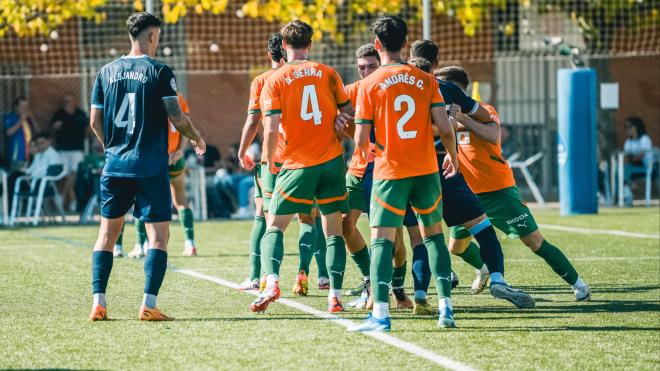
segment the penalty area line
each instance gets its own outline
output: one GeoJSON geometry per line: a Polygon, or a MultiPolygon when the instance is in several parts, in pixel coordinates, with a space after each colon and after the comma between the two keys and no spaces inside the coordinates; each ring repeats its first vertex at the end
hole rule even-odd
{"type": "Polygon", "coordinates": [[[593,229],[585,228],[571,227],[559,225],[547,224],[539,224],[539,227],[545,229],[558,231],[569,232],[592,235],[608,235],[626,237],[648,239],[660,239],[660,235],[640,233],[622,231],[618,230],[593,229]]]}
{"type": "MultiPolygon", "coordinates": [[[[414,344],[404,341],[386,333],[380,332],[364,332],[363,334],[378,340],[391,346],[398,348],[416,356],[426,359],[447,369],[459,371],[469,371],[474,369],[464,364],[447,357],[442,356],[420,347],[414,344]]],[[[337,316],[311,307],[290,299],[281,298],[276,302],[300,311],[323,319],[344,327],[348,328],[358,325],[350,320],[341,318],[337,316]]],[[[177,267],[169,266],[172,271],[192,277],[210,282],[236,290],[239,286],[238,284],[221,278],[204,274],[193,270],[176,268],[177,267]]],[[[254,291],[244,291],[247,293],[258,297],[258,292],[254,291]]]]}

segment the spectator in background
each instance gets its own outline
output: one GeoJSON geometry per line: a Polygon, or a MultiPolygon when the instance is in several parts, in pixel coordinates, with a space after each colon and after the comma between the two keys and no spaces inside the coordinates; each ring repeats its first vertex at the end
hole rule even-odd
{"type": "Polygon", "coordinates": [[[30,158],[29,147],[35,127],[35,123],[29,108],[28,102],[25,97],[21,96],[14,101],[13,107],[13,111],[4,115],[3,126],[7,145],[6,152],[7,160],[9,164],[10,171],[14,172],[24,168],[30,158]]]}
{"type": "Polygon", "coordinates": [[[47,133],[41,133],[35,137],[33,142],[34,144],[33,148],[35,152],[33,159],[30,165],[25,171],[30,177],[39,178],[43,177],[47,175],[47,171],[50,166],[59,164],[64,165],[63,160],[59,153],[52,147],[53,140],[47,133]]]}
{"type": "Polygon", "coordinates": [[[631,186],[631,180],[636,177],[645,175],[647,170],[647,166],[651,166],[652,162],[652,153],[653,145],[649,135],[647,135],[644,123],[639,117],[628,117],[626,124],[627,138],[624,144],[625,159],[624,164],[624,198],[626,205],[631,206],[633,197],[631,186]]]}
{"type": "Polygon", "coordinates": [[[87,115],[78,107],[72,95],[67,94],[63,96],[62,104],[62,108],[55,112],[52,118],[52,131],[55,137],[55,145],[61,156],[67,172],[67,176],[62,181],[61,188],[65,210],[71,210],[74,206],[76,199],[74,191],[77,170],[84,157],[83,153],[85,140],[87,136],[89,119],[87,115]]]}

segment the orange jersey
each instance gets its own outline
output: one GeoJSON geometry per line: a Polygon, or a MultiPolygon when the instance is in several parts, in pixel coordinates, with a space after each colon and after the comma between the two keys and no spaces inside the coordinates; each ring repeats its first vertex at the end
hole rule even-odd
{"type": "MultiPolygon", "coordinates": [[[[514,186],[515,182],[512,170],[502,155],[500,145],[490,143],[468,131],[457,131],[458,157],[460,165],[460,170],[468,185],[475,194],[495,191],[509,187],[514,186]]],[[[480,104],[487,109],[491,116],[491,118],[498,126],[501,125],[499,116],[494,107],[484,103],[480,104]]]]}
{"type": "MultiPolygon", "coordinates": [[[[179,149],[181,139],[181,135],[173,124],[168,120],[169,125],[168,138],[168,154],[171,154],[179,149]]],[[[183,96],[179,93],[177,93],[180,106],[181,106],[182,112],[186,114],[190,114],[189,106],[188,103],[183,96]]]]}
{"type": "Polygon", "coordinates": [[[330,67],[314,61],[302,60],[288,63],[275,72],[267,81],[262,93],[266,115],[281,114],[281,125],[286,141],[286,146],[283,156],[283,168],[294,169],[314,166],[334,159],[344,151],[335,131],[334,123],[339,108],[350,103],[344,91],[343,83],[338,73],[330,67]]]}
{"type": "MultiPolygon", "coordinates": [[[[352,155],[350,163],[347,172],[359,178],[363,177],[365,172],[368,165],[368,161],[364,157],[358,147],[356,146],[352,155]]],[[[345,91],[354,108],[356,106],[358,89],[360,81],[357,81],[349,85],[345,86],[345,91]]]]}
{"type": "Polygon", "coordinates": [[[407,64],[392,64],[383,66],[362,81],[358,90],[355,120],[357,124],[374,124],[376,143],[376,156],[374,172],[374,179],[393,180],[430,174],[439,171],[434,147],[431,114],[431,107],[443,107],[445,103],[440,93],[438,84],[433,76],[407,64]]]}
{"type": "MultiPolygon", "coordinates": [[[[261,108],[263,103],[262,95],[262,91],[267,79],[277,70],[271,68],[253,79],[250,89],[250,98],[248,106],[248,114],[261,114],[262,120],[263,122],[264,114],[261,108]]],[[[278,163],[282,161],[281,157],[286,146],[286,142],[281,130],[279,131],[276,151],[274,157],[274,161],[278,163]]],[[[262,155],[261,162],[266,160],[262,155]]]]}

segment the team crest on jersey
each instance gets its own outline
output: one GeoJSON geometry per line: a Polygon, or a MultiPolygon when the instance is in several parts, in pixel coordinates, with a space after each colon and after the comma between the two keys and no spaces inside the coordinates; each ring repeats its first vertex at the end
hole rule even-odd
{"type": "Polygon", "coordinates": [[[470,133],[467,131],[459,131],[461,132],[457,132],[457,141],[459,145],[465,145],[470,144],[470,133]]]}
{"type": "Polygon", "coordinates": [[[171,86],[174,91],[177,91],[177,88],[175,78],[173,78],[175,77],[171,78],[170,83],[171,86]]]}

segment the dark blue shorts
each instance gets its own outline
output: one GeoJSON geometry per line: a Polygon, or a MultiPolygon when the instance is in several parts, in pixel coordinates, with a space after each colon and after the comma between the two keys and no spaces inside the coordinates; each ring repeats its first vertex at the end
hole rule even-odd
{"type": "Polygon", "coordinates": [[[165,171],[162,175],[141,178],[113,177],[102,175],[100,181],[100,203],[101,215],[108,219],[115,219],[124,215],[134,206],[133,216],[145,222],[152,223],[170,221],[172,212],[171,205],[170,177],[165,171]]]}
{"type": "Polygon", "coordinates": [[[468,186],[460,172],[453,177],[446,178],[440,174],[442,190],[442,206],[443,218],[448,226],[457,226],[474,219],[485,213],[477,197],[468,186]]]}

